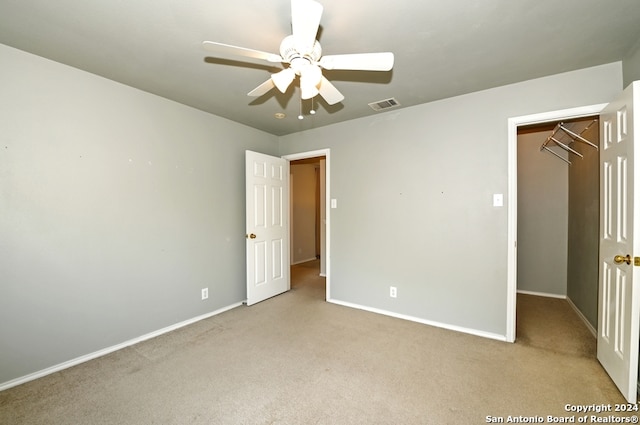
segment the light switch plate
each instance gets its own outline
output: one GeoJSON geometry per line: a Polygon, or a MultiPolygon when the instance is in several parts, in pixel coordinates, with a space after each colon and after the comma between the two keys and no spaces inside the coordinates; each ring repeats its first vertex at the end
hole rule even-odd
{"type": "Polygon", "coordinates": [[[331,199],[331,208],[337,208],[337,199],[331,199]]]}
{"type": "Polygon", "coordinates": [[[501,194],[494,194],[493,197],[493,206],[496,207],[502,207],[503,205],[503,195],[501,194]]]}

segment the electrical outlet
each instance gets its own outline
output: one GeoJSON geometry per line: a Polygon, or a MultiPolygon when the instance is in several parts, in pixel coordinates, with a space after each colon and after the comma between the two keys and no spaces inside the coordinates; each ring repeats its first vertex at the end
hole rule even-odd
{"type": "Polygon", "coordinates": [[[208,288],[203,288],[201,291],[201,299],[203,300],[208,299],[208,288]]]}
{"type": "Polygon", "coordinates": [[[390,288],[389,296],[393,298],[397,298],[397,288],[392,286],[390,288]]]}

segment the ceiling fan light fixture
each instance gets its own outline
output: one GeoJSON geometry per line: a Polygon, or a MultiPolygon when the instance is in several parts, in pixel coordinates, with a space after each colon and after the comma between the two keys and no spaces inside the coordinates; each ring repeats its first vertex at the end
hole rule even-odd
{"type": "Polygon", "coordinates": [[[322,73],[319,67],[315,65],[310,64],[301,69],[300,80],[300,85],[302,93],[301,97],[306,100],[314,97],[319,94],[319,88],[321,81],[322,77],[322,73]]]}
{"type": "Polygon", "coordinates": [[[312,98],[319,94],[319,91],[315,86],[305,85],[301,83],[301,97],[303,100],[307,100],[312,98]]]}
{"type": "Polygon", "coordinates": [[[295,77],[295,72],[292,68],[287,68],[277,73],[271,75],[271,79],[280,92],[285,93],[287,89],[295,77]]]}

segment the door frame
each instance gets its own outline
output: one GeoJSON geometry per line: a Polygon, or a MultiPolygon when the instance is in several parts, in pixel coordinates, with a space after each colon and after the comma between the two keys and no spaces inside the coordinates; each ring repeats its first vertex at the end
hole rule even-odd
{"type": "Polygon", "coordinates": [[[592,105],[509,118],[508,123],[508,177],[507,210],[508,219],[507,242],[507,302],[506,333],[505,337],[507,342],[516,342],[516,308],[517,286],[517,132],[519,126],[543,123],[553,121],[565,120],[595,115],[599,115],[607,103],[592,105]]]}
{"type": "MultiPolygon", "coordinates": [[[[330,148],[284,155],[281,157],[289,162],[297,160],[306,159],[325,156],[325,214],[326,218],[325,229],[325,256],[326,288],[325,301],[329,301],[331,298],[330,294],[331,266],[330,244],[331,236],[330,228],[331,226],[330,214],[331,208],[331,203],[330,166],[330,148]]],[[[291,262],[290,257],[288,262],[291,262]]]]}

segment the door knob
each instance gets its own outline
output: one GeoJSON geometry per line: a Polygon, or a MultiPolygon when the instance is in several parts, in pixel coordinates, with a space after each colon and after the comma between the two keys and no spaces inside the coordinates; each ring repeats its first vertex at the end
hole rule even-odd
{"type": "Polygon", "coordinates": [[[621,255],[617,255],[614,257],[614,261],[616,264],[620,264],[624,262],[627,264],[631,264],[631,259],[630,255],[623,256],[621,255]]]}
{"type": "Polygon", "coordinates": [[[246,235],[247,238],[254,239],[257,237],[255,234],[251,233],[251,234],[246,235]]]}

